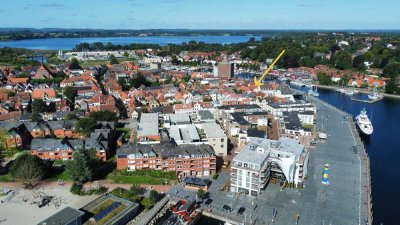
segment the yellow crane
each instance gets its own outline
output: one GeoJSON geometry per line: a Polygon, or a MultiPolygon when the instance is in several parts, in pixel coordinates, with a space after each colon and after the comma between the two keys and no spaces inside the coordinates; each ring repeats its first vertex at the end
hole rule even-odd
{"type": "Polygon", "coordinates": [[[263,82],[262,82],[265,77],[268,73],[273,67],[276,63],[282,56],[285,52],[285,50],[282,50],[282,51],[277,57],[265,71],[259,79],[258,80],[255,76],[254,79],[254,84],[257,86],[262,86],[263,84],[263,82]]]}

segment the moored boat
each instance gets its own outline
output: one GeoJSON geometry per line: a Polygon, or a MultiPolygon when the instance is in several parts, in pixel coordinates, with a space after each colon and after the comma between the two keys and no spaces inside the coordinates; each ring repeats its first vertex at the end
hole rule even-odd
{"type": "Polygon", "coordinates": [[[358,126],[361,132],[367,135],[369,135],[373,133],[373,128],[372,124],[367,115],[365,108],[362,110],[361,110],[360,114],[355,117],[356,119],[357,126],[358,126]]]}

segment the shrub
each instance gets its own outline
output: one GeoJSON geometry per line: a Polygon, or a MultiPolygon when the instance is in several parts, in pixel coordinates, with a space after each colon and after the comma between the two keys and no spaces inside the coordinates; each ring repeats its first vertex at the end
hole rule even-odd
{"type": "Polygon", "coordinates": [[[74,182],[71,187],[70,190],[70,192],[76,195],[81,195],[82,191],[82,185],[78,184],[77,184],[74,182]]]}
{"type": "Polygon", "coordinates": [[[214,174],[212,178],[215,180],[219,177],[219,174],[217,173],[215,174],[214,174]]]}

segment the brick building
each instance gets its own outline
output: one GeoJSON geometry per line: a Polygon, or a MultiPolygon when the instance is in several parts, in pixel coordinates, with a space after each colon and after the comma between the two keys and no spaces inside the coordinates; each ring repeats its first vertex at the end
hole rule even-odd
{"type": "Polygon", "coordinates": [[[234,63],[230,62],[219,62],[218,65],[218,77],[225,78],[232,78],[234,75],[234,63]]]}

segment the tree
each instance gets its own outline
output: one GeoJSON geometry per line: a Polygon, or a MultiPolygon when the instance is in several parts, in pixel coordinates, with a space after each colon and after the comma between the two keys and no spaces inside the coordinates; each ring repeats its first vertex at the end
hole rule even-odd
{"type": "Polygon", "coordinates": [[[68,68],[71,70],[78,70],[82,69],[82,68],[79,63],[77,59],[76,58],[72,58],[71,61],[71,62],[68,68]]]}
{"type": "Polygon", "coordinates": [[[129,53],[125,51],[123,55],[125,57],[129,57],[129,53]]]}
{"type": "Polygon", "coordinates": [[[80,119],[77,121],[76,128],[79,133],[86,135],[84,136],[89,136],[91,132],[93,132],[95,129],[97,125],[97,121],[92,118],[89,117],[87,118],[80,119]]]}
{"type": "Polygon", "coordinates": [[[41,159],[36,156],[27,154],[17,157],[10,169],[10,174],[14,177],[20,179],[24,186],[26,188],[30,189],[34,187],[40,183],[45,176],[45,169],[41,159]]]}
{"type": "Polygon", "coordinates": [[[35,99],[32,103],[32,111],[31,120],[37,122],[41,120],[42,118],[40,114],[41,114],[47,111],[47,106],[45,102],[41,99],[35,99]]]}
{"type": "Polygon", "coordinates": [[[130,192],[134,195],[141,195],[145,192],[145,188],[144,190],[140,185],[134,184],[130,187],[130,192]]]}
{"type": "Polygon", "coordinates": [[[396,63],[390,63],[386,65],[383,69],[383,76],[391,79],[386,83],[386,91],[387,93],[396,94],[400,93],[399,81],[400,77],[400,63],[396,63]]]}
{"type": "Polygon", "coordinates": [[[155,202],[157,200],[158,196],[158,192],[155,190],[151,190],[149,196],[150,199],[155,202]]]}
{"type": "Polygon", "coordinates": [[[3,155],[2,153],[5,149],[6,148],[5,144],[4,144],[8,135],[8,133],[7,129],[3,128],[0,128],[0,166],[1,168],[1,163],[3,159],[3,155]]]}
{"type": "Polygon", "coordinates": [[[152,208],[155,202],[151,199],[149,198],[144,198],[141,202],[141,204],[145,207],[143,208],[148,209],[152,208]]]}
{"type": "Polygon", "coordinates": [[[96,121],[109,121],[107,122],[117,121],[117,118],[116,113],[108,111],[96,111],[98,112],[94,112],[90,113],[89,118],[91,118],[95,120],[96,121]]]}
{"type": "Polygon", "coordinates": [[[331,85],[332,83],[331,77],[329,76],[325,73],[319,72],[317,75],[317,79],[319,82],[319,84],[324,85],[331,85]]]}
{"type": "Polygon", "coordinates": [[[337,50],[338,52],[341,48],[336,44],[335,44],[331,46],[330,49],[331,53],[334,54],[335,54],[337,50]]]}
{"type": "Polygon", "coordinates": [[[310,67],[314,67],[315,66],[315,62],[314,59],[309,56],[305,56],[301,58],[299,62],[300,66],[310,67]]]}
{"type": "Polygon", "coordinates": [[[110,63],[111,65],[118,64],[119,64],[119,63],[116,57],[114,56],[116,55],[111,54],[109,58],[110,59],[110,63]]]}
{"type": "Polygon", "coordinates": [[[354,56],[353,63],[353,68],[360,70],[364,70],[365,69],[364,60],[365,62],[365,57],[363,55],[359,55],[355,57],[354,56]]]}
{"type": "Polygon", "coordinates": [[[206,192],[201,188],[197,191],[196,195],[197,193],[197,198],[202,199],[206,196],[206,192]]]}
{"type": "Polygon", "coordinates": [[[335,59],[335,68],[343,70],[346,69],[350,69],[352,66],[352,58],[351,54],[347,51],[343,50],[336,52],[334,59],[335,59]]]}
{"type": "Polygon", "coordinates": [[[84,153],[82,153],[82,150],[81,150],[74,152],[73,160],[67,162],[66,168],[74,182],[81,185],[90,180],[91,180],[92,176],[92,172],[88,165],[88,160],[84,153]]]}
{"type": "Polygon", "coordinates": [[[75,101],[75,97],[76,97],[78,93],[76,88],[71,86],[67,86],[67,88],[66,86],[63,93],[64,95],[68,100],[69,101],[69,105],[72,111],[74,109],[75,101]]]}

